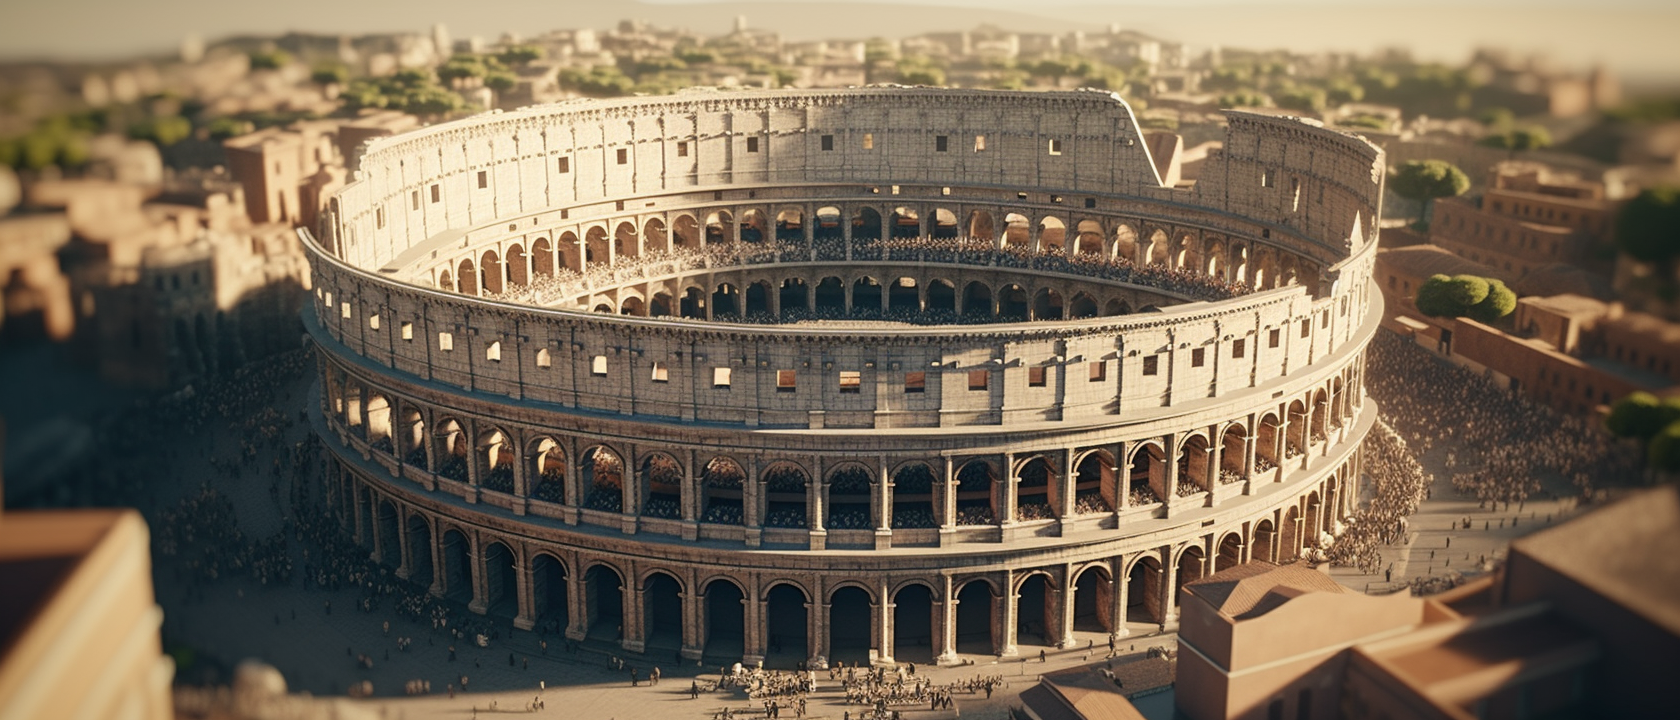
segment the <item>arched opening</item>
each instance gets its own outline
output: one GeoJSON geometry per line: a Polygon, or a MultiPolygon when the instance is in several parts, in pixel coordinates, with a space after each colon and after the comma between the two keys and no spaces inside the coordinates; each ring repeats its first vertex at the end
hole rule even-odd
{"type": "Polygon", "coordinates": [[[601,226],[594,226],[587,229],[585,236],[585,260],[587,264],[610,263],[611,258],[606,229],[601,226]]]}
{"type": "Polygon", "coordinates": [[[1315,491],[1308,494],[1306,504],[1301,541],[1304,547],[1318,547],[1320,543],[1320,536],[1324,531],[1321,503],[1319,494],[1315,491]]]}
{"type": "Polygon", "coordinates": [[[1178,461],[1177,494],[1182,497],[1201,491],[1209,491],[1207,474],[1210,455],[1208,441],[1204,436],[1197,434],[1187,438],[1181,446],[1178,461]]]}
{"type": "Polygon", "coordinates": [[[1147,556],[1135,562],[1127,576],[1127,622],[1150,623],[1161,623],[1164,619],[1161,604],[1161,595],[1162,567],[1158,559],[1153,556],[1147,556]]]}
{"type": "Polygon", "coordinates": [[[843,282],[840,278],[831,276],[821,279],[815,290],[815,306],[819,315],[826,317],[837,317],[845,313],[845,291],[843,282]]]}
{"type": "Polygon", "coordinates": [[[993,217],[988,211],[976,210],[970,213],[968,221],[968,237],[993,240],[997,237],[997,233],[993,217]]]}
{"type": "Polygon", "coordinates": [[[613,314],[614,310],[611,304],[606,302],[602,302],[595,305],[592,309],[593,312],[607,314],[613,314]]]}
{"type": "Polygon", "coordinates": [[[440,460],[437,474],[445,478],[463,483],[468,482],[468,439],[458,422],[452,419],[446,419],[438,425],[438,439],[442,441],[445,452],[440,460]]]}
{"type": "Polygon", "coordinates": [[[1010,284],[1003,287],[998,293],[998,317],[1005,320],[1016,321],[1024,321],[1030,319],[1029,297],[1024,289],[1020,285],[1010,284]]]}
{"type": "Polygon", "coordinates": [[[826,513],[823,526],[828,529],[870,529],[875,527],[871,520],[871,497],[872,473],[860,465],[846,465],[832,472],[828,478],[828,501],[824,506],[826,513]]]}
{"type": "Polygon", "coordinates": [[[1104,237],[1101,223],[1094,220],[1082,220],[1077,225],[1077,239],[1074,254],[1102,258],[1104,254],[1104,237]]]}
{"type": "Polygon", "coordinates": [[[492,429],[479,434],[476,445],[478,450],[477,459],[479,463],[480,485],[484,489],[511,494],[514,490],[514,465],[516,454],[507,435],[498,429],[492,429]]]}
{"type": "Polygon", "coordinates": [[[828,658],[830,662],[844,662],[849,665],[866,665],[870,659],[872,633],[859,630],[872,627],[871,609],[872,601],[867,592],[855,586],[847,586],[835,590],[830,596],[829,616],[827,626],[829,634],[829,651],[828,658]]]}
{"type": "Polygon", "coordinates": [[[1041,572],[1032,574],[1020,583],[1017,593],[1016,636],[1017,645],[1054,646],[1059,638],[1059,628],[1055,620],[1053,603],[1048,602],[1049,577],[1041,572]]]}
{"type": "Polygon", "coordinates": [[[544,237],[534,240],[531,247],[531,263],[533,275],[543,277],[552,277],[555,269],[552,245],[548,238],[544,237]]]}
{"type": "Polygon", "coordinates": [[[560,561],[551,555],[539,553],[532,560],[532,591],[534,620],[550,634],[565,632],[569,623],[568,583],[566,569],[560,561]]]}
{"type": "Polygon", "coordinates": [[[718,319],[731,318],[739,318],[741,293],[735,285],[728,283],[722,283],[717,286],[711,297],[713,317],[718,319]]]}
{"type": "Polygon", "coordinates": [[[843,238],[844,232],[841,224],[843,219],[842,214],[838,207],[827,206],[816,209],[816,223],[813,229],[813,238],[820,240],[839,240],[843,238]]]}
{"type": "Polygon", "coordinates": [[[761,243],[766,239],[767,232],[767,222],[764,212],[755,209],[745,211],[742,215],[739,232],[741,241],[754,244],[761,243]]]}
{"type": "Polygon", "coordinates": [[[964,289],[961,312],[966,318],[981,319],[993,317],[994,311],[991,288],[980,281],[974,281],[967,284],[964,289]]]}
{"type": "Polygon", "coordinates": [[[458,530],[448,529],[442,535],[440,553],[442,557],[443,587],[445,597],[462,602],[466,602],[472,600],[473,586],[471,544],[465,535],[458,530]]]}
{"type": "Polygon", "coordinates": [[[1080,572],[1075,581],[1074,614],[1074,631],[1110,633],[1115,631],[1112,614],[1112,603],[1113,584],[1107,570],[1100,566],[1091,566],[1080,572]]]}
{"type": "Polygon", "coordinates": [[[1060,320],[1064,318],[1064,306],[1062,296],[1055,290],[1048,288],[1041,288],[1035,295],[1033,300],[1032,319],[1039,320],[1060,320]]]}
{"type": "Polygon", "coordinates": [[[565,502],[565,478],[566,466],[565,459],[557,442],[551,438],[540,438],[532,444],[530,476],[533,480],[529,495],[534,499],[559,504],[565,502]]]}
{"type": "Polygon", "coordinates": [[[504,284],[504,272],[497,252],[493,250],[487,250],[480,256],[480,267],[481,279],[480,286],[486,295],[497,295],[503,292],[504,284]]]}
{"type": "Polygon", "coordinates": [[[882,219],[879,212],[870,207],[862,207],[858,212],[853,221],[852,238],[856,240],[877,240],[881,239],[882,219]]]}
{"type": "Polygon", "coordinates": [[[955,238],[958,234],[959,227],[955,214],[948,210],[940,208],[933,211],[929,219],[929,236],[936,238],[955,238]]]}
{"type": "Polygon", "coordinates": [[[1124,299],[1118,298],[1114,298],[1105,303],[1103,316],[1118,316],[1131,314],[1132,310],[1129,304],[1124,299]]]}
{"type": "Polygon", "coordinates": [[[997,523],[995,496],[995,474],[991,465],[983,460],[970,460],[958,470],[956,480],[956,504],[957,516],[954,525],[993,525],[997,523]]]}
{"type": "Polygon", "coordinates": [[[673,298],[668,292],[659,292],[654,295],[652,300],[649,305],[649,316],[654,317],[665,317],[673,315],[673,298]]]}
{"type": "Polygon", "coordinates": [[[1145,265],[1164,265],[1169,262],[1170,242],[1166,233],[1162,230],[1156,229],[1151,234],[1146,246],[1143,250],[1145,254],[1145,265]]]}
{"type": "Polygon", "coordinates": [[[580,479],[585,496],[583,507],[587,509],[615,513],[629,512],[624,508],[623,485],[623,463],[618,455],[605,447],[597,446],[588,449],[580,455],[580,479]]]}
{"type": "Polygon", "coordinates": [[[762,479],[766,500],[766,514],[763,525],[767,527],[802,528],[809,527],[806,509],[807,491],[809,478],[803,469],[790,463],[776,463],[764,469],[762,479]]]}
{"type": "Polygon", "coordinates": [[[708,214],[706,218],[705,231],[706,244],[710,245],[734,242],[736,240],[733,215],[725,210],[719,210],[708,214]]]}
{"type": "Polygon", "coordinates": [[[529,260],[522,246],[518,244],[509,246],[506,260],[508,281],[514,288],[523,287],[529,284],[528,270],[529,260]]]}
{"type": "Polygon", "coordinates": [[[1165,488],[1166,476],[1165,454],[1158,443],[1148,441],[1134,451],[1130,466],[1128,489],[1128,507],[1148,506],[1162,501],[1168,496],[1165,488]]]}
{"type": "Polygon", "coordinates": [[[1024,250],[1031,250],[1031,226],[1029,221],[1025,216],[1014,213],[1005,214],[1004,223],[1004,246],[1009,249],[1024,250]]]}
{"type": "Polygon", "coordinates": [[[690,287],[685,289],[679,304],[680,316],[689,319],[705,319],[705,311],[706,303],[704,291],[696,287],[690,287]]]}
{"type": "Polygon", "coordinates": [[[573,232],[567,231],[562,234],[556,249],[559,255],[561,268],[582,273],[584,264],[578,237],[573,232]]]}
{"type": "Polygon", "coordinates": [[[367,429],[367,439],[374,450],[388,454],[394,453],[392,437],[391,414],[392,410],[388,399],[380,395],[373,395],[368,401],[365,413],[367,429]]]}
{"type": "Polygon", "coordinates": [[[1300,535],[1301,517],[1298,507],[1292,506],[1285,513],[1281,528],[1279,545],[1276,552],[1277,562],[1281,564],[1292,562],[1297,558],[1300,548],[1300,535]]]}
{"type": "Polygon", "coordinates": [[[888,291],[888,308],[895,313],[901,313],[913,316],[921,312],[919,292],[916,279],[912,277],[901,277],[893,281],[888,291]]]}
{"type": "Polygon", "coordinates": [[[740,587],[728,580],[716,579],[706,584],[704,593],[706,613],[705,622],[704,654],[711,657],[740,659],[745,651],[744,595],[740,587]]]}
{"type": "Polygon", "coordinates": [[[682,587],[678,581],[670,575],[663,572],[655,572],[648,576],[643,584],[644,643],[648,651],[656,649],[674,652],[683,646],[683,610],[681,600],[682,587]]]}
{"type": "Polygon", "coordinates": [[[1224,536],[1220,542],[1213,572],[1220,572],[1233,568],[1243,563],[1242,557],[1243,543],[1240,535],[1233,532],[1224,536]]]}
{"type": "Polygon", "coordinates": [[[769,317],[773,315],[770,299],[772,292],[768,281],[759,281],[748,285],[745,296],[745,314],[749,317],[769,317]]]}
{"type": "Polygon", "coordinates": [[[440,271],[438,276],[437,287],[442,290],[452,292],[456,290],[450,271],[445,269],[440,271]]]}
{"type": "Polygon", "coordinates": [[[1042,219],[1038,225],[1039,237],[1038,250],[1043,253],[1062,254],[1066,249],[1066,225],[1061,219],[1051,216],[1042,219]]]}
{"type": "Polygon", "coordinates": [[[741,525],[743,521],[743,502],[742,497],[746,474],[739,464],[727,457],[719,456],[711,459],[706,465],[701,475],[704,507],[702,517],[702,522],[730,525],[741,525]]]}
{"type": "Polygon", "coordinates": [[[912,209],[905,207],[895,207],[891,214],[891,230],[893,238],[913,238],[921,234],[920,219],[919,213],[912,209]]]}
{"type": "Polygon", "coordinates": [[[1305,405],[1298,399],[1289,404],[1287,434],[1285,449],[1285,460],[1301,456],[1305,451],[1307,435],[1307,419],[1305,405]]]}
{"type": "Polygon", "coordinates": [[[1247,445],[1245,429],[1240,425],[1233,424],[1225,429],[1221,442],[1221,456],[1219,474],[1219,483],[1224,484],[1232,484],[1243,481],[1246,476],[1245,458],[1247,445]]]}
{"type": "Polygon", "coordinates": [[[1097,317],[1099,313],[1096,300],[1089,293],[1080,292],[1075,295],[1069,304],[1068,315],[1069,319],[1079,319],[1097,317]]]}
{"type": "Polygon", "coordinates": [[[993,633],[994,594],[989,583],[976,579],[963,584],[957,593],[956,646],[957,652],[970,654],[991,655],[996,649],[993,633]]]}
{"type": "Polygon", "coordinates": [[[1313,401],[1311,425],[1311,442],[1315,445],[1327,442],[1329,407],[1327,395],[1322,388],[1315,392],[1313,401]]]}
{"type": "Polygon", "coordinates": [[[799,243],[803,241],[804,237],[803,229],[804,221],[802,210],[794,209],[787,209],[778,213],[776,217],[776,236],[779,241],[799,243]]]}
{"type": "Polygon", "coordinates": [[[1277,455],[1277,442],[1279,430],[1279,421],[1275,415],[1268,414],[1261,419],[1258,425],[1255,441],[1256,472],[1267,472],[1279,466],[1280,461],[1277,455]]]}
{"type": "Polygon", "coordinates": [[[803,278],[789,278],[784,280],[779,290],[779,306],[783,317],[802,315],[807,309],[809,305],[809,287],[803,278]]]}
{"type": "Polygon", "coordinates": [[[426,425],[423,415],[415,408],[405,407],[401,413],[400,426],[401,430],[397,435],[399,453],[405,464],[424,470],[428,469],[428,459],[425,445],[426,425]]]}
{"type": "Polygon", "coordinates": [[[1019,481],[1016,488],[1016,520],[1027,521],[1053,519],[1058,516],[1054,506],[1056,498],[1057,473],[1047,458],[1040,456],[1029,460],[1019,469],[1019,481]]]}
{"type": "Polygon", "coordinates": [[[1174,251],[1174,266],[1178,268],[1193,272],[1200,268],[1202,264],[1201,242],[1196,238],[1187,234],[1179,237],[1175,244],[1174,251]]]}
{"type": "Polygon", "coordinates": [[[585,575],[585,604],[588,614],[588,639],[618,643],[623,637],[623,587],[622,576],[616,569],[604,564],[598,564],[589,568],[585,575]]]}
{"type": "Polygon", "coordinates": [[[928,665],[934,662],[936,651],[933,641],[933,629],[937,621],[934,616],[933,591],[928,586],[917,583],[902,587],[893,597],[893,656],[896,661],[928,665]]]}
{"type": "Polygon", "coordinates": [[[882,299],[882,289],[880,283],[872,277],[863,277],[854,281],[852,289],[852,303],[851,307],[853,314],[877,312],[883,308],[882,299]]]}
{"type": "Polygon", "coordinates": [[[630,222],[620,222],[614,230],[614,250],[616,258],[634,258],[640,256],[640,239],[635,224],[630,222]]]}
{"type": "Polygon", "coordinates": [[[671,248],[664,221],[659,218],[651,218],[643,224],[642,243],[646,253],[660,253],[669,252],[671,248]]]}
{"type": "Polygon", "coordinates": [[[1177,570],[1177,585],[1175,589],[1174,604],[1178,607],[1182,607],[1182,590],[1184,585],[1202,578],[1206,573],[1206,559],[1200,546],[1191,546],[1182,553],[1179,560],[1177,570]]]}
{"type": "Polygon", "coordinates": [[[503,617],[511,618],[518,614],[518,602],[516,558],[511,549],[501,542],[489,542],[484,553],[484,564],[486,576],[486,604],[488,613],[503,617]]]}
{"type": "Polygon", "coordinates": [[[1107,451],[1098,450],[1087,454],[1078,462],[1076,470],[1076,495],[1075,512],[1082,514],[1096,514],[1112,512],[1117,505],[1115,474],[1116,467],[1113,458],[1107,451]]]}
{"type": "Polygon", "coordinates": [[[1130,226],[1125,224],[1120,224],[1114,229],[1113,243],[1111,247],[1111,257],[1131,263],[1137,262],[1138,256],[1138,240],[1136,231],[1130,226]]]}
{"type": "Polygon", "coordinates": [[[366,438],[366,431],[362,409],[362,399],[365,391],[361,385],[351,382],[346,385],[343,398],[345,422],[350,433],[358,437],[366,438]]]}
{"type": "Polygon", "coordinates": [[[1263,519],[1256,524],[1253,536],[1253,547],[1250,555],[1254,558],[1274,562],[1278,561],[1277,552],[1277,533],[1271,519],[1263,519]]]}
{"type": "Polygon", "coordinates": [[[642,463],[640,471],[646,498],[640,514],[647,517],[675,519],[681,517],[681,487],[683,479],[682,468],[676,460],[664,453],[654,453],[647,456],[642,463]]]}
{"type": "Polygon", "coordinates": [[[930,312],[947,312],[955,314],[959,309],[957,305],[955,287],[948,281],[935,279],[928,284],[926,304],[926,310],[930,312]]]}
{"type": "Polygon", "coordinates": [[[673,232],[680,247],[690,249],[700,248],[702,235],[698,222],[694,216],[685,214],[677,217],[673,224],[673,232]]]}
{"type": "Polygon", "coordinates": [[[619,313],[626,316],[645,317],[648,315],[648,308],[641,298],[632,296],[623,299],[619,313]]]}
{"type": "Polygon", "coordinates": [[[923,463],[912,463],[901,467],[893,474],[892,505],[892,528],[930,528],[937,527],[934,499],[934,475],[931,467],[923,463]]]}
{"type": "Polygon", "coordinates": [[[779,583],[770,588],[766,596],[766,628],[767,632],[766,665],[781,669],[790,669],[809,658],[807,628],[808,598],[802,589],[786,583],[779,583]]]}
{"type": "Polygon", "coordinates": [[[458,292],[468,295],[477,295],[479,286],[477,272],[472,259],[463,259],[457,266],[458,292]]]}
{"type": "Polygon", "coordinates": [[[408,580],[419,588],[430,588],[434,579],[433,575],[432,536],[431,529],[422,515],[415,514],[407,517],[410,574],[408,580]]]}

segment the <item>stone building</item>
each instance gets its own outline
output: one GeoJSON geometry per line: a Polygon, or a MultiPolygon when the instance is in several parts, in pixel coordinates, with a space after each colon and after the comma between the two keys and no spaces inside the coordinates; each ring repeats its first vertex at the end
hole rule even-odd
{"type": "MultiPolygon", "coordinates": [[[[1535,270],[1555,263],[1581,267],[1603,266],[1593,252],[1611,241],[1615,217],[1621,203],[1606,197],[1603,183],[1588,182],[1554,173],[1542,165],[1531,163],[1500,163],[1490,171],[1487,191],[1478,199],[1446,199],[1437,201],[1430,229],[1430,242],[1469,260],[1485,264],[1503,272],[1506,277],[1517,280],[1535,270]]],[[[1601,274],[1608,275],[1608,266],[1599,268],[1601,274]]]]}
{"type": "Polygon", "coordinates": [[[1371,273],[1385,160],[1375,145],[1298,118],[1231,112],[1224,149],[1210,155],[1193,190],[1166,186],[1127,105],[1109,92],[1032,93],[876,88],[803,92],[712,92],[535,107],[469,119],[369,142],[357,178],[330,199],[317,236],[302,229],[314,286],[305,324],[321,355],[319,432],[331,453],[331,502],[348,529],[401,576],[486,613],[626,647],[753,662],[959,661],[961,653],[1015,656],[1023,644],[1066,645],[1078,630],[1124,636],[1130,623],[1175,626],[1182,583],[1254,559],[1289,562],[1357,500],[1361,443],[1376,414],[1363,391],[1363,352],[1382,315],[1371,273]]]}

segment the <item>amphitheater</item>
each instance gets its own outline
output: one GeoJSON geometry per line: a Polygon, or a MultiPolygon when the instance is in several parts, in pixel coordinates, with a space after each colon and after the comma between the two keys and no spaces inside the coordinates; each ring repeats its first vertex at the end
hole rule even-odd
{"type": "Polygon", "coordinates": [[[948,663],[1174,625],[1182,583],[1254,558],[1291,561],[1357,503],[1361,444],[1377,412],[1363,394],[1364,353],[1382,310],[1370,280],[1385,161],[1375,145],[1297,117],[1229,111],[1227,135],[1189,190],[1165,185],[1150,143],[1119,96],[1093,91],[1038,93],[871,87],[820,91],[689,91],[671,96],[566,103],[483,115],[369,143],[356,178],[331,200],[318,232],[300,231],[311,258],[313,307],[304,322],[320,354],[320,435],[329,449],[331,502],[359,541],[403,577],[519,626],[651,653],[788,667],[837,661],[948,663]]]}

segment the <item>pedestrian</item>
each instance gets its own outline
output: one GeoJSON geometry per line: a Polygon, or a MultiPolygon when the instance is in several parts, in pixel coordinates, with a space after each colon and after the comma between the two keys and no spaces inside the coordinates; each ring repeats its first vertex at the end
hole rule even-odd
{"type": "Polygon", "coordinates": [[[1047,658],[1046,651],[1041,648],[1039,655],[1039,659],[1041,663],[1047,663],[1047,658]]]}
{"type": "Polygon", "coordinates": [[[1452,539],[1451,535],[1446,538],[1445,548],[1450,548],[1452,539]]]}
{"type": "Polygon", "coordinates": [[[699,694],[699,688],[697,680],[691,682],[690,695],[691,693],[691,699],[697,699],[699,694]]]}

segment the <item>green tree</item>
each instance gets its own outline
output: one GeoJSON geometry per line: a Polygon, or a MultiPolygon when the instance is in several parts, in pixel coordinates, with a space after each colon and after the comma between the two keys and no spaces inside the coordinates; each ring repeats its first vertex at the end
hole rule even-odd
{"type": "Polygon", "coordinates": [[[1656,435],[1665,425],[1662,401],[1655,395],[1642,391],[1636,391],[1614,402],[1606,419],[1606,428],[1613,434],[1619,437],[1647,440],[1656,435]]]}
{"type": "Polygon", "coordinates": [[[1510,314],[1516,307],[1516,294],[1501,281],[1493,278],[1485,278],[1488,288],[1488,292],[1484,299],[1468,308],[1466,314],[1477,321],[1490,324],[1510,314]]]}
{"type": "Polygon", "coordinates": [[[292,59],[289,53],[282,50],[258,50],[249,54],[250,68],[254,70],[273,70],[278,69],[290,63],[292,59]]]}
{"type": "Polygon", "coordinates": [[[1221,95],[1218,99],[1218,105],[1222,108],[1251,107],[1265,107],[1271,105],[1271,98],[1264,94],[1253,91],[1238,91],[1221,95]]]}
{"type": "Polygon", "coordinates": [[[1503,133],[1512,127],[1515,118],[1512,111],[1504,107],[1492,107],[1485,110],[1478,116],[1478,120],[1496,133],[1503,133]]]}
{"type": "Polygon", "coordinates": [[[1297,86],[1275,94],[1273,98],[1278,107],[1303,112],[1317,113],[1322,111],[1326,106],[1326,93],[1322,89],[1304,86],[1297,86]]]}
{"type": "Polygon", "coordinates": [[[1335,105],[1360,102],[1365,97],[1365,88],[1358,83],[1348,80],[1342,80],[1330,84],[1326,89],[1326,99],[1328,103],[1335,105]]]}
{"type": "Polygon", "coordinates": [[[1647,459],[1650,467],[1669,473],[1680,473],[1680,421],[1676,421],[1662,428],[1650,441],[1647,448],[1647,459]]]}
{"type": "Polygon", "coordinates": [[[253,125],[250,121],[229,117],[222,117],[213,120],[206,124],[206,128],[211,138],[218,141],[224,140],[246,134],[252,131],[253,125]]]}
{"type": "Polygon", "coordinates": [[[494,71],[485,76],[484,85],[499,93],[504,93],[513,89],[517,84],[517,78],[511,73],[504,71],[494,71]]]}
{"type": "Polygon", "coordinates": [[[349,69],[342,64],[326,64],[315,67],[311,72],[311,81],[320,85],[329,85],[336,84],[342,86],[349,82],[349,69]]]}
{"type": "Polygon", "coordinates": [[[540,47],[526,44],[521,44],[508,47],[498,54],[498,59],[509,66],[522,67],[534,61],[542,58],[544,54],[540,47]]]}
{"type": "Polygon", "coordinates": [[[479,58],[469,55],[456,55],[437,68],[437,77],[445,83],[451,83],[470,78],[484,78],[489,71],[479,58]]]}
{"type": "Polygon", "coordinates": [[[1462,195],[1470,186],[1469,178],[1457,167],[1443,160],[1410,160],[1398,168],[1391,179],[1390,188],[1399,196],[1423,203],[1420,213],[1419,222],[1425,217],[1433,201],[1438,198],[1462,195]]]}
{"type": "Polygon", "coordinates": [[[1616,243],[1621,250],[1634,259],[1644,262],[1664,264],[1672,263],[1680,254],[1680,185],[1646,189],[1623,207],[1619,214],[1616,226],[1616,243]]]}
{"type": "Polygon", "coordinates": [[[136,123],[129,128],[129,136],[135,139],[149,141],[160,147],[168,147],[189,137],[193,131],[191,121],[179,116],[163,116],[150,118],[136,123]]]}
{"type": "Polygon", "coordinates": [[[1447,276],[1442,273],[1431,277],[1418,288],[1415,303],[1421,313],[1434,317],[1458,317],[1468,314],[1472,308],[1486,300],[1490,293],[1490,283],[1485,278],[1469,275],[1447,276]]]}
{"type": "Polygon", "coordinates": [[[1515,129],[1511,133],[1511,150],[1516,151],[1536,150],[1546,148],[1551,146],[1553,142],[1549,132],[1542,126],[1529,126],[1528,127],[1515,129]]]}

